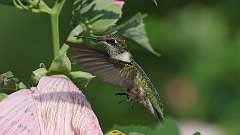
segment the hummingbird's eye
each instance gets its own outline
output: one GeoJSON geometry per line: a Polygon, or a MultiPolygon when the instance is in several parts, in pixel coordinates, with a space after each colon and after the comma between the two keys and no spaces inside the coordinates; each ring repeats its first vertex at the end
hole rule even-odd
{"type": "Polygon", "coordinates": [[[118,41],[114,39],[108,39],[110,40],[106,40],[106,42],[112,45],[116,46],[118,43],[118,41]]]}

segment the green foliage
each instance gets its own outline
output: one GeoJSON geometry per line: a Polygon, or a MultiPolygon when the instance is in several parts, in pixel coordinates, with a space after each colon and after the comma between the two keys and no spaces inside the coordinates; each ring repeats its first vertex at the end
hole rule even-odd
{"type": "Polygon", "coordinates": [[[21,5],[23,7],[30,7],[37,6],[40,2],[42,0],[0,0],[0,4],[9,5],[14,6],[15,5],[19,5],[20,6],[21,5]]]}
{"type": "Polygon", "coordinates": [[[39,68],[32,72],[31,78],[31,82],[36,85],[38,82],[42,77],[47,75],[48,71],[43,63],[41,63],[39,68]]]}
{"type": "Polygon", "coordinates": [[[53,61],[50,66],[49,68],[49,72],[52,73],[56,73],[60,74],[58,73],[64,74],[68,74],[71,70],[71,62],[67,56],[66,52],[65,54],[61,54],[54,60],[53,61]]]}
{"type": "Polygon", "coordinates": [[[0,101],[4,99],[7,95],[6,93],[0,93],[0,101]]]}
{"type": "Polygon", "coordinates": [[[151,46],[148,39],[143,20],[145,16],[140,13],[138,13],[135,15],[130,19],[124,23],[118,26],[117,26],[115,30],[128,39],[129,39],[140,45],[147,50],[156,55],[159,56],[159,53],[155,51],[154,50],[151,46]]]}
{"type": "Polygon", "coordinates": [[[7,0],[3,1],[5,0],[0,0],[0,4],[8,5],[13,6],[14,6],[19,9],[22,9],[27,10],[37,13],[43,12],[48,13],[52,12],[51,11],[51,10],[43,0],[7,0]]]}
{"type": "Polygon", "coordinates": [[[18,79],[14,77],[13,73],[10,71],[7,72],[0,75],[0,88],[1,92],[12,92],[16,90],[16,84],[17,84],[19,80],[18,79]]]}
{"type": "Polygon", "coordinates": [[[201,135],[201,133],[200,132],[196,132],[192,135],[201,135]]]}
{"type": "MultiPolygon", "coordinates": [[[[103,34],[111,28],[116,25],[116,23],[120,18],[122,14],[122,7],[116,4],[111,0],[77,0],[73,3],[72,20],[72,25],[74,28],[67,38],[71,41],[80,42],[74,36],[84,33],[91,34],[89,33],[99,34],[103,34]]],[[[65,0],[55,0],[52,8],[48,5],[42,0],[20,0],[6,1],[4,2],[1,0],[1,3],[6,4],[11,4],[20,9],[30,10],[30,11],[39,13],[40,12],[44,12],[49,14],[51,18],[52,30],[54,59],[50,66],[48,70],[44,67],[34,71],[32,77],[35,83],[44,75],[49,74],[57,74],[61,73],[62,74],[69,75],[71,71],[71,64],[70,60],[67,55],[66,50],[63,52],[60,51],[60,43],[58,25],[58,21],[60,13],[65,2],[65,0]]],[[[117,28],[123,35],[136,42],[153,53],[157,54],[151,47],[145,32],[143,21],[143,17],[141,14],[137,14],[131,19],[127,22],[117,28]]]]}
{"type": "MultiPolygon", "coordinates": [[[[118,21],[122,14],[121,7],[117,5],[114,4],[112,0],[108,0],[104,1],[100,0],[76,0],[73,5],[74,6],[72,14],[73,14],[72,19],[72,23],[73,29],[70,33],[67,39],[69,41],[77,43],[81,43],[82,41],[81,39],[77,39],[75,36],[82,34],[90,34],[88,35],[95,34],[103,34],[108,32],[109,31],[113,32],[112,29],[116,24],[117,20],[118,21]]],[[[143,16],[141,13],[137,14],[131,19],[125,23],[116,28],[117,31],[124,36],[134,41],[142,46],[146,49],[157,55],[159,55],[158,53],[153,50],[148,40],[146,32],[144,27],[143,16]]],[[[81,82],[89,79],[86,79],[88,78],[83,79],[83,78],[76,81],[81,82]]],[[[76,83],[79,84],[84,84],[84,86],[87,86],[83,83],[76,83]]],[[[83,87],[83,85],[80,86],[83,87]]]]}
{"type": "Polygon", "coordinates": [[[75,37],[76,35],[80,35],[83,31],[83,29],[81,25],[77,25],[70,33],[67,39],[67,41],[78,43],[81,43],[83,41],[81,40],[80,40],[75,37]]]}
{"type": "Polygon", "coordinates": [[[16,78],[14,76],[12,72],[10,71],[7,72],[0,75],[0,90],[1,92],[10,93],[22,88],[26,88],[26,86],[16,78]]]}
{"type": "Polygon", "coordinates": [[[128,134],[129,134],[133,132],[142,133],[145,135],[180,135],[179,129],[177,127],[175,121],[171,119],[169,119],[165,120],[162,124],[163,125],[158,125],[157,127],[153,129],[145,126],[121,126],[115,125],[114,128],[115,129],[122,131],[128,134]]]}
{"type": "Polygon", "coordinates": [[[115,125],[113,128],[124,132],[128,134],[134,132],[143,133],[147,135],[152,135],[150,134],[154,135],[156,135],[152,133],[154,132],[153,129],[150,128],[145,126],[135,125],[123,126],[115,125]]]}
{"type": "MultiPolygon", "coordinates": [[[[148,17],[144,19],[145,27],[151,43],[157,51],[159,49],[164,56],[159,59],[146,53],[143,49],[136,47],[133,51],[135,58],[144,68],[151,77],[155,85],[159,90],[161,96],[165,104],[165,109],[168,114],[179,119],[199,120],[221,128],[229,135],[239,134],[240,112],[239,106],[240,88],[240,64],[239,60],[240,56],[240,34],[239,23],[240,1],[234,0],[216,1],[212,0],[196,1],[190,0],[180,1],[158,0],[160,5],[157,8],[153,6],[152,1],[146,1],[128,0],[124,8],[124,18],[121,20],[125,20],[138,10],[148,13],[148,17]]],[[[33,15],[27,12],[19,12],[11,7],[1,5],[0,10],[0,33],[1,37],[0,46],[0,71],[6,71],[10,68],[17,76],[25,81],[29,79],[29,74],[33,67],[39,62],[50,63],[51,59],[50,54],[51,46],[46,46],[51,44],[51,34],[49,29],[49,24],[46,15],[33,15]]],[[[122,125],[126,125],[134,123],[144,125],[154,125],[154,119],[139,106],[134,106],[133,110],[126,104],[117,105],[117,101],[121,100],[126,97],[117,97],[113,95],[121,89],[101,82],[96,79],[87,86],[85,94],[89,100],[99,119],[103,130],[107,130],[117,122],[122,125]],[[112,111],[106,111],[110,107],[112,111]]],[[[71,13],[72,6],[71,1],[67,1],[60,17],[60,31],[67,35],[64,30],[69,26],[66,15],[71,13]]],[[[8,2],[8,0],[0,0],[1,3],[8,2]]],[[[82,29],[81,24],[79,28],[82,29]]],[[[72,37],[73,40],[77,39],[72,37]]]]}
{"type": "Polygon", "coordinates": [[[101,33],[108,29],[110,27],[114,26],[115,24],[121,16],[122,13],[121,8],[121,7],[114,4],[112,0],[77,0],[74,2],[73,15],[73,26],[81,25],[83,28],[85,33],[86,32],[101,33]]]}
{"type": "Polygon", "coordinates": [[[0,74],[0,84],[3,85],[7,85],[9,82],[10,81],[12,80],[17,81],[16,77],[15,79],[13,73],[10,71],[7,72],[2,74],[0,74]]]}
{"type": "Polygon", "coordinates": [[[74,71],[76,72],[71,72],[70,74],[74,81],[77,85],[77,86],[81,88],[85,88],[87,86],[91,79],[95,78],[93,77],[96,77],[91,74],[86,72],[80,71],[74,71]]]}

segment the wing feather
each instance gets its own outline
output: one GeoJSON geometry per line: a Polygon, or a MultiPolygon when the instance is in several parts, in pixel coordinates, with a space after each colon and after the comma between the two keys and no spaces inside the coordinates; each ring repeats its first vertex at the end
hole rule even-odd
{"type": "Polygon", "coordinates": [[[93,74],[97,76],[96,77],[101,79],[107,82],[115,84],[125,88],[130,89],[132,88],[134,84],[133,80],[134,76],[136,73],[134,69],[132,69],[124,70],[124,64],[132,65],[130,64],[132,63],[128,63],[114,59],[111,58],[106,52],[92,48],[91,47],[73,43],[66,43],[71,47],[72,47],[74,52],[73,54],[73,58],[80,66],[84,70],[93,74]]]}

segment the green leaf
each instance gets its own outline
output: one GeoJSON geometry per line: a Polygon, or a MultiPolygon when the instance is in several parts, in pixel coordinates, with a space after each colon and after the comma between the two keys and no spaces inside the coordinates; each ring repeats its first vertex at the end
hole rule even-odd
{"type": "Polygon", "coordinates": [[[12,6],[14,6],[19,9],[27,10],[31,11],[35,13],[39,13],[42,12],[49,13],[50,15],[51,11],[51,10],[43,0],[0,0],[0,4],[12,6]]]}
{"type": "Polygon", "coordinates": [[[143,133],[147,135],[152,135],[153,129],[150,128],[145,126],[137,125],[123,126],[116,125],[112,128],[114,129],[118,129],[116,130],[122,131],[128,134],[134,132],[143,133]]]}
{"type": "Polygon", "coordinates": [[[75,71],[70,73],[71,77],[78,86],[78,87],[83,88],[87,86],[91,79],[95,78],[96,77],[91,74],[86,72],[80,71],[75,71]]]}
{"type": "Polygon", "coordinates": [[[76,35],[80,35],[83,31],[83,29],[81,25],[79,25],[75,27],[70,33],[68,37],[67,41],[76,43],[80,43],[83,41],[81,40],[80,40],[75,37],[76,35]]]}
{"type": "Polygon", "coordinates": [[[201,135],[201,133],[200,132],[196,132],[192,135],[201,135]]]}
{"type": "Polygon", "coordinates": [[[7,84],[9,80],[10,79],[14,77],[13,73],[10,71],[7,72],[2,74],[0,74],[0,85],[7,85],[7,84]]]}
{"type": "Polygon", "coordinates": [[[13,73],[10,71],[7,72],[0,75],[0,90],[8,93],[12,92],[17,90],[16,86],[19,81],[18,79],[14,77],[13,73]]]}
{"type": "Polygon", "coordinates": [[[48,72],[44,64],[42,64],[44,63],[40,64],[40,68],[32,72],[31,79],[32,82],[35,86],[37,84],[42,77],[47,75],[48,72]]]}
{"type": "Polygon", "coordinates": [[[171,119],[169,119],[165,120],[162,124],[163,125],[160,125],[153,129],[145,126],[139,126],[141,125],[133,126],[116,126],[115,124],[114,129],[125,132],[128,134],[133,133],[141,133],[147,135],[180,135],[179,129],[177,127],[175,121],[171,119]]]}
{"type": "Polygon", "coordinates": [[[75,71],[70,73],[73,79],[84,78],[89,80],[93,78],[94,78],[96,77],[91,74],[87,72],[79,71],[75,71]]]}
{"type": "Polygon", "coordinates": [[[68,47],[67,45],[63,45],[63,47],[61,48],[59,56],[54,60],[53,61],[50,66],[48,71],[49,71],[50,74],[54,74],[59,73],[67,75],[71,72],[71,62],[66,53],[67,53],[68,47]]]}
{"type": "Polygon", "coordinates": [[[122,11],[120,10],[123,8],[113,3],[113,0],[77,0],[74,2],[73,17],[73,26],[81,25],[83,27],[84,31],[84,32],[97,33],[101,33],[105,31],[110,27],[114,26],[115,24],[121,16],[122,15],[122,11]]]}
{"type": "Polygon", "coordinates": [[[50,72],[59,73],[63,73],[65,74],[70,72],[71,70],[71,63],[69,59],[66,54],[64,54],[59,56],[54,60],[53,61],[50,66],[49,71],[50,72]]]}
{"type": "Polygon", "coordinates": [[[159,125],[158,128],[156,128],[154,133],[157,133],[163,135],[180,135],[180,132],[177,126],[175,121],[172,119],[168,119],[166,120],[161,124],[163,125],[159,125]]]}
{"type": "Polygon", "coordinates": [[[7,95],[6,93],[0,93],[0,101],[4,99],[7,95]]]}
{"type": "Polygon", "coordinates": [[[10,71],[7,72],[0,75],[0,91],[4,91],[6,93],[11,93],[16,91],[17,90],[24,88],[26,88],[25,84],[24,83],[19,81],[18,79],[14,77],[13,73],[10,71]]]}
{"type": "Polygon", "coordinates": [[[115,30],[123,36],[133,41],[149,51],[154,54],[158,56],[160,55],[159,53],[154,50],[151,46],[145,30],[145,26],[143,20],[143,18],[146,16],[139,13],[138,13],[135,15],[130,19],[126,22],[118,26],[117,26],[115,30]]]}
{"type": "Polygon", "coordinates": [[[37,3],[40,1],[38,0],[0,0],[0,4],[14,6],[14,1],[19,4],[20,1],[22,5],[25,6],[30,6],[31,3],[37,3]]]}
{"type": "Polygon", "coordinates": [[[22,82],[18,82],[20,83],[16,84],[16,88],[19,89],[26,89],[28,87],[22,82]]]}

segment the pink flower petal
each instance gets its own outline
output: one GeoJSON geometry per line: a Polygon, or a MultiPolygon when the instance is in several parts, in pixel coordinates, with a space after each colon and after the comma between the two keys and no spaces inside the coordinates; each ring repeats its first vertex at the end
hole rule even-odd
{"type": "Polygon", "coordinates": [[[181,134],[182,135],[189,135],[193,134],[197,131],[198,131],[203,135],[223,135],[227,134],[219,127],[214,125],[212,125],[208,123],[201,122],[192,120],[187,120],[189,121],[182,121],[178,123],[178,127],[180,128],[181,134]]]}
{"type": "Polygon", "coordinates": [[[39,135],[37,134],[46,135],[101,135],[103,134],[98,121],[88,102],[86,98],[80,90],[67,78],[63,76],[53,76],[49,77],[43,77],[40,81],[37,87],[35,87],[30,90],[21,90],[17,92],[12,94],[5,99],[0,104],[0,135],[14,135],[18,134],[25,135],[39,135]]]}
{"type": "Polygon", "coordinates": [[[37,109],[34,103],[32,96],[32,91],[30,90],[20,90],[10,95],[3,100],[0,104],[0,135],[40,135],[40,129],[37,116],[37,109]]]}
{"type": "Polygon", "coordinates": [[[113,3],[118,6],[122,8],[125,2],[123,1],[125,0],[113,0],[113,3]]]}

